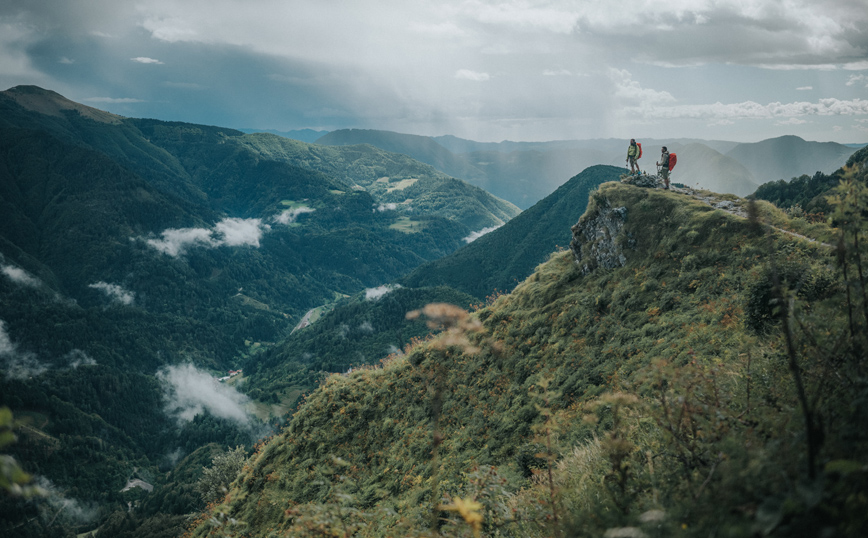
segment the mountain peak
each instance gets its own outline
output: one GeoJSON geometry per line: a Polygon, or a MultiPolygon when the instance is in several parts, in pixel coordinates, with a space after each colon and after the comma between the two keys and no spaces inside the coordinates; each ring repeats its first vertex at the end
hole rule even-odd
{"type": "Polygon", "coordinates": [[[80,115],[101,123],[117,124],[121,122],[124,117],[74,102],[53,91],[44,89],[34,85],[19,85],[1,93],[26,109],[47,115],[60,117],[64,117],[63,110],[76,110],[80,115]]]}

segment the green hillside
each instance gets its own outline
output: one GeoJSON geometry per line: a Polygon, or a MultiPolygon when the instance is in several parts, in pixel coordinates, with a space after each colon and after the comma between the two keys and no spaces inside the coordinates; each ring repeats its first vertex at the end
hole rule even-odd
{"type": "MultiPolygon", "coordinates": [[[[516,207],[409,158],[372,148],[325,148],[263,134],[246,135],[233,129],[116,116],[70,101],[56,93],[36,87],[19,87],[0,93],[0,337],[0,403],[28,421],[25,432],[9,450],[28,470],[51,483],[51,495],[43,500],[0,499],[0,534],[22,536],[62,535],[94,529],[115,511],[127,511],[125,485],[135,471],[156,477],[171,455],[185,456],[210,443],[249,445],[280,421],[279,410],[291,406],[298,394],[258,391],[251,400],[237,385],[213,381],[287,337],[306,312],[392,281],[425,262],[455,251],[473,231],[502,224],[520,212],[516,207]],[[88,510],[58,510],[65,502],[88,510]]],[[[169,520],[195,509],[181,501],[163,503],[151,515],[169,520]]]]}
{"type": "Polygon", "coordinates": [[[320,172],[341,179],[356,189],[364,188],[381,204],[390,204],[390,211],[399,214],[446,217],[460,222],[475,231],[486,227],[500,225],[521,212],[515,205],[491,195],[479,188],[448,176],[432,167],[407,156],[390,152],[368,145],[359,145],[335,147],[306,144],[270,134],[251,134],[239,139],[240,144],[265,158],[320,172]]]}
{"type": "Polygon", "coordinates": [[[818,172],[812,176],[804,175],[787,180],[772,181],[760,186],[754,194],[757,198],[769,201],[782,208],[786,208],[791,211],[806,212],[814,218],[823,218],[832,211],[827,199],[829,191],[838,185],[846,170],[855,168],[861,163],[868,161],[868,147],[864,147],[850,156],[844,168],[829,175],[818,172]]]}
{"type": "Polygon", "coordinates": [[[445,302],[466,307],[482,303],[485,297],[509,290],[526,277],[560,245],[569,245],[569,229],[587,204],[589,193],[600,184],[619,176],[621,169],[600,166],[589,168],[565,184],[557,191],[503,226],[481,237],[450,255],[423,265],[393,286],[370,290],[371,298],[359,296],[338,302],[333,309],[306,328],[296,330],[289,338],[263,353],[250,357],[244,364],[249,394],[295,395],[312,390],[328,372],[344,372],[353,367],[379,363],[381,359],[402,349],[415,339],[424,336],[430,331],[423,322],[406,320],[404,314],[430,303],[445,302]]]}
{"type": "Polygon", "coordinates": [[[790,217],[766,202],[743,206],[755,217],[746,219],[682,194],[607,183],[592,194],[589,207],[574,229],[574,250],[555,253],[515,290],[469,316],[459,309],[433,304],[423,310],[428,319],[447,328],[445,334],[377,367],[329,377],[300,407],[287,427],[254,455],[223,501],[201,517],[192,536],[729,536],[862,535],[866,527],[866,455],[865,356],[868,315],[864,275],[853,276],[867,254],[853,232],[864,234],[865,177],[841,189],[834,229],[790,217]],[[827,243],[844,233],[840,257],[827,243]]]}
{"type": "Polygon", "coordinates": [[[240,195],[239,185],[266,184],[268,179],[255,169],[267,162],[271,173],[281,162],[297,169],[323,173],[340,185],[331,191],[359,189],[369,191],[376,205],[395,204],[394,215],[410,212],[421,217],[443,217],[458,221],[474,230],[501,224],[520,212],[517,207],[466,183],[454,179],[412,158],[371,147],[322,147],[265,133],[247,134],[231,129],[174,122],[119,117],[73,102],[54,92],[33,86],[20,86],[0,93],[0,126],[41,130],[62,141],[98,151],[163,190],[198,204],[209,204],[225,212],[252,211],[251,203],[267,203],[267,193],[255,192],[256,197],[266,196],[265,200],[249,199],[239,206],[231,196],[224,207],[222,197],[212,198],[215,188],[226,194],[240,195]],[[247,183],[224,183],[225,178],[240,174],[248,174],[247,183]]]}
{"type": "Polygon", "coordinates": [[[340,146],[369,144],[390,152],[407,155],[422,162],[430,164],[435,168],[453,177],[460,178],[475,184],[477,180],[482,179],[485,174],[466,160],[452,153],[430,137],[397,133],[389,131],[358,129],[342,129],[328,133],[316,140],[317,144],[332,146],[340,146]]]}
{"type": "Polygon", "coordinates": [[[473,297],[449,287],[409,288],[385,286],[338,302],[332,311],[308,327],[296,329],[289,337],[265,352],[251,357],[243,364],[250,394],[286,395],[294,391],[298,395],[315,389],[319,382],[332,372],[344,373],[351,369],[379,363],[388,356],[402,353],[404,349],[428,335],[432,331],[422,320],[407,320],[404,314],[434,302],[446,302],[468,308],[476,301],[473,297]]]}
{"type": "Polygon", "coordinates": [[[409,287],[447,285],[481,299],[490,295],[497,290],[508,291],[525,278],[559,246],[564,248],[569,244],[570,236],[569,228],[585,210],[590,192],[604,182],[616,180],[624,170],[609,166],[594,166],[585,170],[565,183],[554,192],[505,225],[479,238],[445,257],[422,265],[398,282],[409,287]]]}

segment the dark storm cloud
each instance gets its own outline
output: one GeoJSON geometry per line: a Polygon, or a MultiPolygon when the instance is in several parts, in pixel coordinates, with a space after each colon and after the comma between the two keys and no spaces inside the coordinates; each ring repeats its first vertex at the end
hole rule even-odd
{"type": "Polygon", "coordinates": [[[695,136],[708,126],[684,106],[714,106],[723,113],[745,103],[801,105],[805,87],[825,88],[811,103],[820,111],[820,97],[850,102],[861,96],[845,75],[868,70],[868,12],[861,1],[702,0],[591,2],[585,0],[525,1],[380,1],[287,3],[279,0],[172,0],[60,2],[11,0],[0,7],[0,84],[44,84],[76,100],[85,101],[119,114],[234,126],[282,129],[360,127],[389,129],[424,134],[449,134],[489,140],[608,136],[645,128],[649,135],[664,127],[653,118],[691,118],[695,136]],[[697,81],[695,68],[715,82],[697,81]],[[801,78],[785,74],[790,71],[811,72],[801,78]]]}

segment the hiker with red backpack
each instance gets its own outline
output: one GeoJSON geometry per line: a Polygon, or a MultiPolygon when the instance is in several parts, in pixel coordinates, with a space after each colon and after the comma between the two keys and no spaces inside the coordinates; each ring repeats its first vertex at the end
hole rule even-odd
{"type": "Polygon", "coordinates": [[[669,191],[670,187],[669,175],[675,164],[675,155],[668,152],[667,147],[663,146],[661,153],[661,161],[655,164],[659,167],[660,175],[664,181],[665,189],[669,191]]]}
{"type": "Polygon", "coordinates": [[[636,143],[635,139],[631,139],[630,144],[628,148],[627,157],[626,161],[630,164],[631,174],[636,174],[640,173],[640,169],[636,161],[642,156],[642,151],[641,144],[636,143]]]}

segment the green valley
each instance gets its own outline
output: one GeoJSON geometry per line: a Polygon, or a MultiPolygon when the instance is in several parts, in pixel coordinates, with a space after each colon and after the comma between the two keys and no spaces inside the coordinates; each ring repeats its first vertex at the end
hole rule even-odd
{"type": "MultiPolygon", "coordinates": [[[[520,212],[515,206],[404,156],[370,148],[323,148],[270,135],[248,135],[232,129],[116,116],[68,100],[54,92],[35,87],[17,87],[0,94],[0,367],[0,403],[25,420],[10,453],[44,482],[45,500],[1,499],[0,533],[32,536],[90,530],[124,507],[131,492],[121,491],[132,477],[162,488],[161,472],[210,443],[249,446],[282,420],[280,410],[288,408],[316,381],[266,394],[215,380],[286,338],[309,310],[390,282],[423,263],[453,252],[470,233],[506,222],[520,212]],[[276,415],[261,412],[273,404],[276,415]],[[58,510],[68,504],[82,510],[58,510]]],[[[187,501],[145,505],[143,513],[170,520],[194,508],[187,501]]]]}
{"type": "Polygon", "coordinates": [[[744,203],[749,219],[708,205],[702,192],[691,195],[606,182],[590,195],[589,208],[573,228],[572,249],[555,253],[513,290],[468,315],[462,308],[433,304],[421,309],[422,317],[445,330],[442,336],[416,344],[379,365],[329,377],[305,401],[282,432],[256,451],[223,500],[203,515],[191,536],[731,536],[861,535],[865,528],[866,435],[866,301],[865,250],[866,156],[864,149],[841,174],[846,181],[831,191],[832,227],[789,214],[766,202],[744,203]]]}
{"type": "Polygon", "coordinates": [[[0,534],[7,536],[294,536],[861,536],[866,529],[866,361],[868,314],[865,248],[868,150],[785,137],[756,144],[676,140],[682,163],[672,191],[629,185],[608,155],[620,141],[480,144],[451,137],[412,137],[384,131],[332,132],[319,144],[213,126],[116,116],[32,85],[0,92],[0,445],[0,534]],[[757,175],[796,170],[818,161],[847,163],[837,171],[766,183],[747,198],[699,189],[709,183],[742,195],[755,188],[757,175]],[[521,199],[526,211],[463,180],[521,199]],[[790,168],[765,161],[763,155],[788,157],[790,168]]]}

